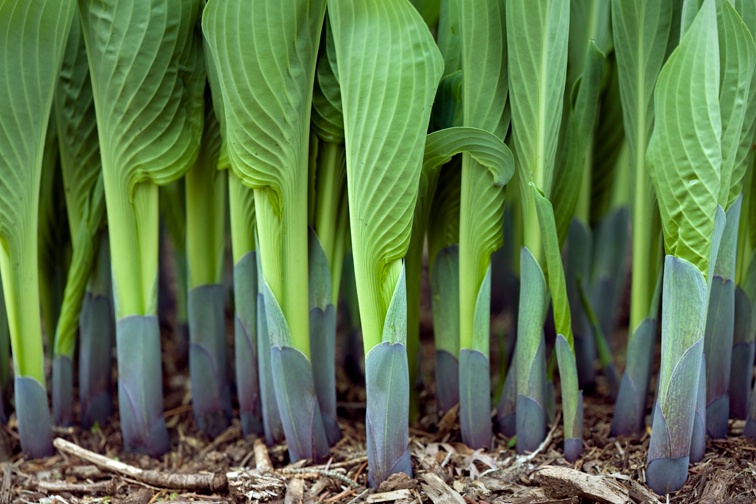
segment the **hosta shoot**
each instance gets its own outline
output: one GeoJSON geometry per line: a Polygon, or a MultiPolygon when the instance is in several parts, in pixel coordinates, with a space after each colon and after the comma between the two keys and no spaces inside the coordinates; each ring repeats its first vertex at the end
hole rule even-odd
{"type": "Polygon", "coordinates": [[[85,0],[80,3],[84,37],[87,49],[98,128],[109,231],[116,323],[116,340],[119,377],[119,411],[124,444],[128,450],[160,455],[168,449],[169,439],[163,415],[160,338],[157,314],[158,220],[158,186],[172,182],[183,175],[196,160],[202,131],[205,83],[204,64],[201,57],[201,43],[196,29],[200,4],[198,0],[177,3],[164,0],[144,2],[117,0],[104,2],[85,0]],[[132,61],[145,62],[132,66],[132,61]]]}
{"type": "Polygon", "coordinates": [[[442,58],[423,20],[407,0],[390,0],[379,4],[369,1],[336,0],[329,2],[329,17],[333,35],[344,118],[351,241],[365,352],[365,371],[368,403],[366,417],[369,484],[376,486],[394,472],[412,473],[408,448],[409,380],[406,346],[407,311],[403,258],[408,248],[431,106],[443,68],[442,58]],[[366,66],[385,76],[381,80],[365,75],[366,66]]]}
{"type": "Polygon", "coordinates": [[[0,51],[0,72],[4,77],[0,90],[0,218],[0,270],[11,338],[15,377],[15,400],[22,450],[31,457],[52,455],[50,417],[45,384],[43,345],[39,313],[40,301],[38,267],[37,226],[42,158],[54,92],[75,8],[74,0],[63,0],[59,2],[30,2],[3,0],[0,4],[0,31],[6,41],[0,51]],[[37,65],[28,65],[30,59],[36,61],[37,65]]]}
{"type": "Polygon", "coordinates": [[[272,376],[277,403],[291,458],[321,460],[327,453],[328,445],[314,385],[310,345],[308,279],[308,186],[310,119],[316,61],[325,12],[325,2],[300,0],[284,3],[273,1],[249,2],[216,0],[208,3],[203,18],[203,28],[215,63],[223,99],[225,119],[225,142],[232,168],[243,184],[254,189],[259,258],[262,268],[262,283],[267,327],[270,335],[272,376]],[[286,73],[279,72],[281,67],[290,69],[286,73]],[[289,47],[291,51],[281,51],[281,47],[289,47]]]}

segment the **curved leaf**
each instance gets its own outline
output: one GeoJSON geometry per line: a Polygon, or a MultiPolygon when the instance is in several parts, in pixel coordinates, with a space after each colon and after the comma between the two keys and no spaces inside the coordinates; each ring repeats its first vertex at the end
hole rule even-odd
{"type": "Polygon", "coordinates": [[[429,171],[437,168],[449,162],[455,154],[467,153],[479,164],[488,169],[493,179],[492,186],[501,187],[509,181],[514,172],[514,160],[511,152],[504,142],[495,135],[479,128],[459,126],[448,128],[433,132],[427,136],[423,161],[423,171],[429,171]]]}
{"type": "Polygon", "coordinates": [[[412,221],[417,195],[423,150],[432,102],[443,67],[441,56],[423,20],[407,0],[389,0],[379,3],[366,0],[336,0],[329,3],[329,12],[337,58],[345,127],[350,223],[357,285],[366,351],[380,342],[385,315],[400,271],[399,260],[405,255],[409,245],[412,221]]]}
{"type": "Polygon", "coordinates": [[[656,121],[647,154],[651,177],[658,198],[667,253],[692,262],[705,275],[709,270],[709,260],[722,161],[719,92],[720,73],[715,6],[713,0],[707,0],[676,50],[672,54],[660,74],[655,91],[655,107],[656,121]]]}
{"type": "Polygon", "coordinates": [[[733,6],[728,2],[717,2],[718,37],[721,75],[719,101],[722,126],[722,159],[721,178],[718,202],[727,210],[739,195],[742,189],[742,183],[746,168],[743,150],[751,145],[753,138],[752,124],[756,115],[756,90],[752,89],[756,84],[753,80],[754,68],[756,61],[756,48],[750,33],[733,6]]]}
{"type": "Polygon", "coordinates": [[[0,5],[0,32],[4,39],[0,52],[0,73],[3,77],[0,87],[0,201],[0,266],[10,329],[16,376],[31,376],[44,385],[42,338],[39,317],[39,301],[37,259],[37,226],[40,180],[45,135],[47,131],[54,90],[74,12],[74,0],[64,0],[57,2],[29,2],[17,0],[1,0],[0,5]]]}
{"type": "Polygon", "coordinates": [[[313,129],[320,139],[333,143],[344,143],[344,131],[343,114],[341,102],[341,94],[337,74],[335,49],[333,41],[333,37],[327,17],[326,19],[324,40],[326,46],[321,49],[316,72],[316,83],[313,96],[313,108],[312,121],[313,129]]]}

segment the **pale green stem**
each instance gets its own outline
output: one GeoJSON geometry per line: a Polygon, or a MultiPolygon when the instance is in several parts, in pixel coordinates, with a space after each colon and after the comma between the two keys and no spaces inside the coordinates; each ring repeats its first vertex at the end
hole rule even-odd
{"type": "Polygon", "coordinates": [[[267,190],[255,188],[255,205],[257,214],[258,232],[263,276],[277,300],[286,319],[291,336],[293,347],[299,350],[309,359],[310,355],[309,320],[308,269],[308,222],[307,205],[298,203],[307,201],[307,176],[296,177],[293,194],[282,195],[278,201],[283,202],[277,214],[267,190]]]}
{"type": "Polygon", "coordinates": [[[254,212],[245,211],[244,205],[250,201],[246,193],[254,191],[244,185],[235,173],[229,169],[228,177],[230,226],[232,242],[232,252],[234,265],[247,253],[256,249],[254,233],[255,225],[255,221],[248,222],[247,214],[254,216],[254,212]]]}
{"type": "Polygon", "coordinates": [[[113,278],[114,301],[116,310],[116,320],[132,315],[154,315],[157,311],[157,285],[159,229],[158,216],[158,187],[150,183],[140,183],[135,188],[130,202],[128,195],[113,178],[118,175],[107,167],[103,156],[103,170],[107,209],[113,278]]]}
{"type": "Polygon", "coordinates": [[[204,166],[198,160],[186,174],[186,220],[187,288],[191,289],[203,285],[219,284],[222,282],[224,249],[226,176],[226,171],[217,171],[214,166],[204,166]]]}
{"type": "MultiPolygon", "coordinates": [[[[34,231],[18,233],[25,241],[12,248],[5,243],[0,246],[0,272],[4,293],[11,341],[15,375],[32,377],[44,386],[45,382],[43,344],[39,309],[40,305],[38,267],[37,233],[33,226],[27,226],[34,231]]],[[[29,208],[28,222],[37,222],[37,205],[35,201],[29,208]]],[[[25,223],[20,225],[27,227],[25,223]]]]}

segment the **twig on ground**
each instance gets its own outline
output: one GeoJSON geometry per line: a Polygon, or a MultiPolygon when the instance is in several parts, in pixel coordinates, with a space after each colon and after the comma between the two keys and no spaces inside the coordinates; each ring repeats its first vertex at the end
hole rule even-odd
{"type": "Polygon", "coordinates": [[[348,502],[347,504],[355,504],[357,501],[368,493],[369,489],[365,489],[365,490],[355,497],[348,502]]]}
{"type": "Polygon", "coordinates": [[[130,477],[141,482],[164,488],[183,490],[207,490],[214,492],[227,488],[227,479],[225,474],[184,474],[168,473],[152,470],[144,470],[109,458],[80,447],[61,438],[56,438],[52,444],[60,451],[79,458],[121,475],[130,477]]]}
{"type": "Polygon", "coordinates": [[[295,469],[294,468],[282,469],[277,472],[283,475],[296,475],[299,477],[307,477],[307,475],[311,475],[323,477],[329,477],[337,480],[353,488],[359,489],[363,487],[343,474],[335,471],[319,469],[310,467],[305,468],[301,468],[295,469]]]}
{"type": "Polygon", "coordinates": [[[111,480],[88,483],[70,483],[63,481],[37,480],[32,480],[35,487],[40,490],[48,492],[62,492],[88,494],[93,493],[114,493],[116,485],[115,480],[111,480]]]}

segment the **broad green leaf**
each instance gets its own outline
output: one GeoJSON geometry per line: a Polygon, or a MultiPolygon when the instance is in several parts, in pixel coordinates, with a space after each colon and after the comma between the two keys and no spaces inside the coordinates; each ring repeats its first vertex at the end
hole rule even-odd
{"type": "MultiPolygon", "coordinates": [[[[507,21],[503,2],[496,0],[481,0],[476,2],[460,2],[459,6],[462,52],[462,81],[463,125],[482,129],[493,134],[503,142],[509,126],[510,117],[506,106],[508,91],[507,64],[507,21]]],[[[482,170],[474,156],[465,152],[462,159],[462,176],[460,206],[460,236],[459,240],[460,282],[460,301],[461,347],[480,350],[486,357],[488,348],[475,347],[474,327],[476,304],[484,279],[490,267],[490,255],[502,245],[503,237],[504,189],[498,184],[491,184],[489,175],[482,170]]]]}
{"type": "Polygon", "coordinates": [[[707,0],[676,50],[672,54],[660,74],[655,93],[655,108],[656,122],[648,150],[650,173],[658,198],[667,253],[691,262],[704,274],[708,273],[712,234],[720,180],[720,169],[722,162],[719,96],[720,70],[718,47],[716,9],[713,0],[707,0]]]}
{"type": "Polygon", "coordinates": [[[201,41],[194,33],[200,5],[197,0],[174,3],[163,0],[151,0],[146,4],[132,0],[81,0],[83,27],[89,58],[93,91],[96,106],[106,190],[111,186],[130,196],[138,183],[147,181],[160,185],[176,180],[187,171],[197,156],[203,121],[204,89],[204,64],[200,53],[201,41]]]}
{"type": "Polygon", "coordinates": [[[15,0],[1,0],[0,5],[0,32],[5,40],[0,47],[0,73],[3,77],[0,86],[0,245],[0,267],[11,336],[16,376],[30,376],[44,384],[41,328],[39,318],[39,301],[37,259],[37,225],[41,168],[45,135],[47,131],[54,90],[74,12],[75,1],[63,0],[56,2],[31,2],[15,0]]]}
{"type": "Polygon", "coordinates": [[[753,138],[752,124],[756,113],[756,93],[750,88],[756,85],[753,80],[754,68],[756,61],[756,47],[747,28],[730,2],[717,2],[717,13],[720,63],[720,92],[719,99],[722,129],[722,159],[721,176],[718,203],[727,209],[740,194],[746,165],[741,158],[743,150],[749,147],[753,138]]]}
{"type": "Polygon", "coordinates": [[[516,155],[524,192],[529,191],[527,184],[532,181],[548,196],[550,192],[563,105],[564,86],[566,71],[569,25],[569,2],[554,0],[531,2],[524,0],[507,0],[507,32],[509,69],[508,73],[511,98],[512,123],[516,155]]]}
{"type": "Polygon", "coordinates": [[[350,224],[357,286],[366,352],[381,341],[385,316],[401,269],[400,261],[408,249],[425,139],[432,103],[443,68],[442,58],[424,22],[407,0],[389,0],[379,3],[366,0],[334,0],[329,3],[329,13],[335,48],[344,115],[350,224]]]}
{"type": "Polygon", "coordinates": [[[328,20],[326,17],[324,38],[325,46],[321,48],[316,71],[316,84],[314,89],[312,122],[315,133],[323,140],[333,143],[344,143],[344,129],[341,96],[337,74],[335,48],[328,20]]]}
{"type": "Polygon", "coordinates": [[[255,2],[212,0],[206,6],[203,16],[203,29],[211,50],[221,86],[225,113],[225,141],[232,169],[246,186],[254,188],[259,246],[263,275],[286,318],[295,347],[309,357],[309,341],[307,283],[308,205],[301,203],[308,200],[308,179],[310,148],[310,122],[315,68],[325,11],[325,0],[280,2],[273,0],[255,2]]]}
{"type": "Polygon", "coordinates": [[[109,225],[114,284],[114,298],[117,316],[154,314],[157,308],[157,291],[158,191],[155,185],[164,185],[181,177],[196,160],[203,123],[205,73],[200,40],[195,29],[200,7],[199,0],[172,2],[165,0],[82,0],[79,4],[88,57],[98,128],[109,225]]]}

